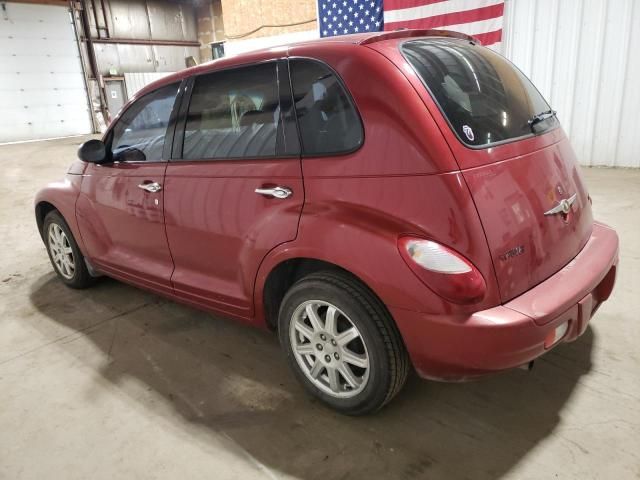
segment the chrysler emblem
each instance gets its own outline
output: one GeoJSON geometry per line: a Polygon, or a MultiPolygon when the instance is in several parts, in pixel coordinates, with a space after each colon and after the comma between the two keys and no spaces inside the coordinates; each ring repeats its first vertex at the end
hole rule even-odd
{"type": "Polygon", "coordinates": [[[559,201],[557,205],[544,213],[545,216],[553,215],[561,213],[566,216],[571,210],[571,208],[577,197],[577,193],[566,199],[559,201]]]}

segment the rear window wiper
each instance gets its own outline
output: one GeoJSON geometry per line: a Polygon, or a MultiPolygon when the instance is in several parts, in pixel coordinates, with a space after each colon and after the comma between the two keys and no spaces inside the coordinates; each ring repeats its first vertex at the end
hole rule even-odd
{"type": "Polygon", "coordinates": [[[556,111],[551,109],[546,111],[541,112],[533,116],[528,120],[528,124],[533,132],[535,133],[534,126],[539,123],[552,117],[556,117],[556,111]]]}

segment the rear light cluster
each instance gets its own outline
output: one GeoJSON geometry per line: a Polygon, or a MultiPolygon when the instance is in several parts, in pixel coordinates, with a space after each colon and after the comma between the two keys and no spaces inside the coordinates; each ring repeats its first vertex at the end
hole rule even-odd
{"type": "Polygon", "coordinates": [[[484,278],[474,265],[463,256],[451,249],[434,241],[412,236],[403,236],[398,239],[398,247],[401,255],[409,267],[423,283],[437,294],[451,302],[459,304],[465,304],[476,303],[484,297],[486,290],[486,286],[484,278]]]}

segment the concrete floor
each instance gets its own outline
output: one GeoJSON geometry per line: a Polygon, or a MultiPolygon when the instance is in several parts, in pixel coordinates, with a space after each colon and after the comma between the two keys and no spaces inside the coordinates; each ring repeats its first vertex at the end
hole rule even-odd
{"type": "Polygon", "coordinates": [[[274,336],[196,311],[108,279],[89,291],[73,291],[56,280],[35,227],[31,204],[36,190],[47,181],[62,177],[82,137],[51,141],[0,146],[0,243],[0,478],[15,479],[211,478],[440,479],[640,478],[640,273],[640,171],[587,169],[585,173],[597,217],[617,228],[622,242],[620,275],[614,297],[600,309],[591,327],[578,342],[559,347],[540,360],[532,372],[517,370],[471,384],[438,384],[413,378],[390,406],[375,416],[354,419],[337,415],[307,397],[287,369],[274,336]]]}

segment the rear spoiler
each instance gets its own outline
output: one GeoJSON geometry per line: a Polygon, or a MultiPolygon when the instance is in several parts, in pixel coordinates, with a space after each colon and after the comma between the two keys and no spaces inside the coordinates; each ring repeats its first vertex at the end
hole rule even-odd
{"type": "Polygon", "coordinates": [[[402,38],[424,37],[427,36],[456,38],[466,40],[478,44],[482,44],[479,40],[472,36],[462,33],[450,30],[420,29],[399,29],[388,32],[382,32],[381,34],[372,36],[365,39],[360,42],[360,45],[366,45],[386,40],[402,38]]]}

